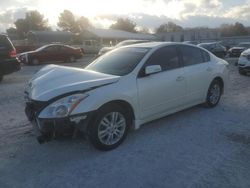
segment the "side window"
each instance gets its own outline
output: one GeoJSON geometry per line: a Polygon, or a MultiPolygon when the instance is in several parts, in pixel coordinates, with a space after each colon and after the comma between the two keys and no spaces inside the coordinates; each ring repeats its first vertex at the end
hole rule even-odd
{"type": "Polygon", "coordinates": [[[209,62],[210,60],[210,56],[206,51],[202,50],[201,50],[203,58],[203,62],[209,62]]]}
{"type": "Polygon", "coordinates": [[[205,62],[203,60],[203,57],[200,49],[198,48],[193,47],[189,46],[181,46],[180,48],[181,50],[183,62],[185,66],[193,65],[201,63],[205,62]]]}
{"type": "Polygon", "coordinates": [[[179,60],[177,52],[176,46],[167,46],[169,47],[164,47],[159,49],[152,54],[148,60],[147,59],[146,65],[161,65],[163,71],[168,70],[174,69],[180,67],[179,60]]]}
{"type": "Polygon", "coordinates": [[[55,46],[50,46],[46,48],[45,47],[44,51],[49,52],[54,52],[58,50],[59,49],[55,46]]]}
{"type": "Polygon", "coordinates": [[[61,46],[58,48],[62,51],[67,51],[69,49],[65,48],[67,47],[61,46]]]}
{"type": "Polygon", "coordinates": [[[9,43],[8,39],[5,37],[0,37],[0,50],[8,50],[12,47],[11,46],[9,43]]]}

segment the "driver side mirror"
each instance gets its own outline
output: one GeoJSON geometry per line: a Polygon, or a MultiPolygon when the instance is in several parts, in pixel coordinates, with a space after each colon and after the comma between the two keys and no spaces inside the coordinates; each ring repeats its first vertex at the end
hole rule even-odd
{"type": "Polygon", "coordinates": [[[149,65],[151,66],[146,66],[145,69],[145,75],[149,75],[157,73],[162,71],[162,69],[160,65],[149,65]]]}

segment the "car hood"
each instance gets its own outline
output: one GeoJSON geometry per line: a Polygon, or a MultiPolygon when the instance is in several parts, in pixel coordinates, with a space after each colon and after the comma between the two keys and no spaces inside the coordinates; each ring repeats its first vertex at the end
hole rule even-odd
{"type": "Polygon", "coordinates": [[[250,55],[250,49],[248,49],[244,51],[243,50],[242,55],[250,55]]]}
{"type": "Polygon", "coordinates": [[[48,65],[35,74],[33,78],[29,81],[28,85],[25,90],[25,92],[31,100],[44,101],[48,101],[56,97],[69,93],[88,90],[98,87],[113,83],[118,81],[120,77],[118,76],[111,75],[100,73],[79,68],[75,68],[63,66],[52,65],[48,65]]]}

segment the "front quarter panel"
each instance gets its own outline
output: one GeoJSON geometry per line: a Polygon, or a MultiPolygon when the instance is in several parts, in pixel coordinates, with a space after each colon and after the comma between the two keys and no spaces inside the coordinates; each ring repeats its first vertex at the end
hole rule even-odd
{"type": "Polygon", "coordinates": [[[88,92],[89,96],[85,99],[75,108],[71,114],[72,115],[83,113],[85,113],[98,110],[99,108],[105,104],[110,102],[119,100],[124,101],[130,104],[134,111],[135,116],[137,117],[137,91],[136,84],[134,76],[129,75],[131,76],[126,76],[121,78],[118,82],[98,88],[88,92]]]}

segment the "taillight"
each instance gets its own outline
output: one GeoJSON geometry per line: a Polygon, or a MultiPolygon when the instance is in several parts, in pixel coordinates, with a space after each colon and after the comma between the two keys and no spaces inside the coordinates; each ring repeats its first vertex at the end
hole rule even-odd
{"type": "Polygon", "coordinates": [[[13,50],[9,52],[9,56],[13,58],[16,57],[16,50],[13,50]]]}

